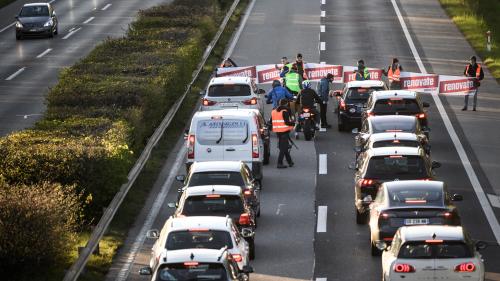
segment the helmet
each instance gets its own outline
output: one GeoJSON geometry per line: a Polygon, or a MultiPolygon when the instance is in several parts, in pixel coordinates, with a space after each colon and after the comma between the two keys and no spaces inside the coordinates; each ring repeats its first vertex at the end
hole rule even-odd
{"type": "Polygon", "coordinates": [[[308,89],[311,88],[311,82],[308,80],[304,80],[302,83],[302,85],[304,89],[308,89]]]}
{"type": "Polygon", "coordinates": [[[281,86],[281,82],[278,80],[273,80],[272,85],[273,89],[274,88],[278,86],[281,86]]]}

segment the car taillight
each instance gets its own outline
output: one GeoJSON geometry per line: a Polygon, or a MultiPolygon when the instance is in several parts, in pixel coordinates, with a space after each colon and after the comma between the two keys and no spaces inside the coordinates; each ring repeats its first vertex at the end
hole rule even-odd
{"type": "Polygon", "coordinates": [[[421,178],[417,180],[427,181],[431,181],[433,179],[431,178],[421,178]]]}
{"type": "Polygon", "coordinates": [[[375,113],[373,112],[368,112],[367,115],[368,117],[375,116],[375,113]]]}
{"type": "Polygon", "coordinates": [[[252,134],[252,158],[259,158],[259,149],[258,138],[257,134],[252,134]]]}
{"type": "Polygon", "coordinates": [[[217,102],[203,98],[202,101],[203,106],[212,106],[216,104],[217,102]]]}
{"type": "Polygon", "coordinates": [[[245,197],[248,197],[252,195],[252,190],[246,189],[244,192],[245,197]]]}
{"type": "Polygon", "coordinates": [[[188,140],[188,144],[187,142],[188,149],[187,158],[190,159],[194,159],[195,153],[194,155],[195,147],[195,135],[189,135],[188,140]]]}
{"type": "Polygon", "coordinates": [[[195,267],[199,265],[199,263],[197,262],[184,262],[184,266],[189,267],[195,267]]]}
{"type": "Polygon", "coordinates": [[[307,108],[303,108],[303,112],[308,113],[310,110],[307,108]]]}
{"type": "Polygon", "coordinates": [[[360,179],[360,183],[361,187],[367,187],[371,186],[376,183],[376,181],[372,179],[368,179],[364,178],[365,179],[360,179]]]}
{"type": "Polygon", "coordinates": [[[249,225],[250,223],[250,217],[248,213],[244,213],[240,215],[239,222],[240,225],[249,225]]]}
{"type": "Polygon", "coordinates": [[[410,264],[406,264],[396,263],[393,268],[394,271],[400,273],[410,273],[415,272],[415,268],[411,265],[410,264]]]}
{"type": "Polygon", "coordinates": [[[237,262],[241,262],[242,260],[242,256],[239,254],[232,254],[231,256],[234,261],[237,262]]]}
{"type": "Polygon", "coordinates": [[[473,272],[477,269],[476,268],[475,264],[471,262],[466,262],[468,263],[463,263],[456,266],[455,269],[456,272],[473,272]]]}
{"type": "Polygon", "coordinates": [[[342,110],[346,110],[346,105],[345,101],[341,99],[340,102],[340,109],[342,110]]]}
{"type": "Polygon", "coordinates": [[[246,105],[255,105],[257,104],[257,100],[254,96],[254,98],[248,100],[244,100],[242,103],[246,105]]]}
{"type": "Polygon", "coordinates": [[[450,212],[443,212],[438,215],[446,219],[450,219],[452,217],[452,213],[450,212]]]}
{"type": "MultiPolygon", "coordinates": [[[[379,218],[383,219],[387,219],[392,217],[396,217],[395,216],[394,214],[386,213],[382,212],[381,214],[380,212],[379,218]]],[[[391,239],[392,241],[392,238],[391,239]]]]}
{"type": "Polygon", "coordinates": [[[425,113],[420,113],[416,115],[418,117],[416,118],[422,119],[426,118],[426,117],[425,113]]]}

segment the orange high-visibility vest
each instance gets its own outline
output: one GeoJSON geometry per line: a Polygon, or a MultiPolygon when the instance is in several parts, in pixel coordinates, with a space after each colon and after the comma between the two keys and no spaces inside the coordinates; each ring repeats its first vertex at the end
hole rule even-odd
{"type": "Polygon", "coordinates": [[[272,117],[272,131],[275,132],[287,132],[292,130],[293,128],[293,126],[287,126],[284,120],[283,113],[284,110],[278,112],[276,109],[273,109],[271,119],[272,117]]]}
{"type": "Polygon", "coordinates": [[[399,82],[400,80],[400,70],[399,66],[393,73],[392,66],[392,64],[389,68],[388,73],[388,78],[390,82],[394,82],[393,81],[399,82]]]}
{"type": "MultiPolygon", "coordinates": [[[[480,76],[481,67],[480,64],[477,64],[476,74],[476,78],[479,78],[480,76]]],[[[469,63],[466,68],[466,74],[468,75],[469,72],[468,72],[470,65],[469,63]]]]}

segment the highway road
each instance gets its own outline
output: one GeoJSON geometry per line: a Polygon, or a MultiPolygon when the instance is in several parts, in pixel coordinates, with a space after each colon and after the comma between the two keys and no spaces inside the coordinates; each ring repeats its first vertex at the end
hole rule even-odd
{"type": "MultiPolygon", "coordinates": [[[[232,55],[238,65],[249,65],[275,63],[283,56],[293,57],[297,52],[302,52],[306,61],[351,65],[361,58],[371,67],[386,67],[392,57],[397,56],[407,71],[423,71],[459,75],[473,50],[443,11],[436,0],[322,0],[312,1],[290,0],[256,0],[232,55]],[[406,36],[393,4],[398,8],[408,31],[406,36]],[[325,50],[319,50],[320,42],[324,42],[325,50]]],[[[255,270],[251,280],[318,280],[380,280],[380,258],[370,256],[368,227],[355,224],[354,212],[353,172],[347,168],[354,158],[352,133],[338,133],[335,127],[324,132],[313,142],[298,141],[299,150],[291,151],[297,166],[281,170],[275,169],[277,150],[273,149],[270,166],[266,167],[262,197],[262,214],[256,236],[256,259],[253,263],[255,270]]],[[[48,87],[56,82],[58,69],[70,65],[105,37],[119,35],[138,9],[162,1],[82,1],[56,0],[54,4],[61,21],[61,34],[54,40],[39,39],[16,42],[11,28],[0,33],[0,135],[32,124],[37,115],[24,119],[23,115],[43,113],[43,97],[48,87]],[[4,79],[22,67],[27,68],[10,82],[4,79]],[[66,39],[62,39],[72,27],[83,28],[66,39]],[[35,57],[50,48],[51,52],[39,59],[35,57]],[[86,25],[82,23],[92,17],[96,17],[86,25]],[[113,5],[101,11],[108,3],[113,5]]],[[[486,78],[481,89],[478,112],[461,112],[463,97],[438,97],[424,96],[431,103],[430,112],[432,157],[444,165],[436,171],[437,178],[448,183],[450,190],[464,195],[465,200],[457,204],[464,224],[474,238],[495,243],[500,233],[492,233],[500,218],[500,201],[495,205],[500,189],[499,159],[500,155],[498,122],[500,118],[499,86],[486,70],[486,78]],[[449,119],[452,125],[445,123],[449,119]]],[[[147,264],[152,241],[144,240],[144,230],[160,227],[173,211],[165,203],[174,201],[179,184],[172,181],[173,176],[183,173],[184,141],[180,139],[165,165],[144,208],[130,231],[129,236],[107,277],[107,281],[148,280],[137,273],[138,268],[147,264]]],[[[483,251],[489,280],[500,280],[500,247],[493,246],[483,251]]],[[[0,30],[9,24],[16,8],[8,7],[0,10],[0,30]]],[[[332,112],[327,116],[331,124],[336,125],[336,118],[332,112]]]]}
{"type": "Polygon", "coordinates": [[[144,9],[157,4],[167,2],[159,0],[50,0],[56,12],[59,20],[59,35],[52,39],[44,38],[15,41],[13,22],[23,4],[31,1],[18,0],[0,10],[0,136],[29,127],[39,119],[45,110],[44,100],[49,88],[57,82],[58,74],[61,69],[70,66],[91,51],[96,44],[109,37],[118,37],[123,35],[139,9],[144,9]]]}

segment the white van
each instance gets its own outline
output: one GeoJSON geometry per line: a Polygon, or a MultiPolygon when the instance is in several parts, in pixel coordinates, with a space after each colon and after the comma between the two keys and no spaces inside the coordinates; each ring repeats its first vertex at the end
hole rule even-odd
{"type": "Polygon", "coordinates": [[[260,182],[263,176],[261,167],[269,162],[270,150],[270,135],[263,118],[258,110],[246,109],[225,109],[227,110],[207,111],[196,112],[192,119],[189,131],[187,135],[187,158],[186,167],[188,172],[191,164],[195,161],[203,162],[206,161],[243,161],[250,167],[256,180],[260,182]]]}

